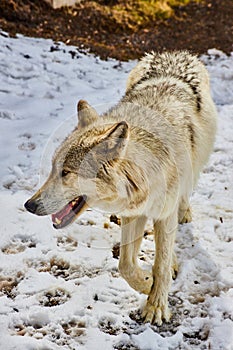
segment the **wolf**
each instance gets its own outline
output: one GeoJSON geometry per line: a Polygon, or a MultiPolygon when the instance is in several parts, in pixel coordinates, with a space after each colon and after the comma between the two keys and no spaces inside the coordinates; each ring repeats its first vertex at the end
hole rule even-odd
{"type": "Polygon", "coordinates": [[[78,115],[80,123],[55,152],[52,163],[52,170],[46,182],[25,204],[25,208],[30,212],[39,216],[51,214],[54,228],[59,229],[71,223],[89,207],[94,207],[117,214],[121,221],[121,241],[119,265],[119,272],[132,288],[149,296],[142,313],[143,321],[161,325],[163,321],[169,322],[171,315],[168,303],[168,295],[172,280],[178,270],[174,246],[178,224],[190,222],[192,218],[189,199],[201,171],[208,160],[215,140],[217,113],[210,92],[208,72],[197,57],[186,51],[157,53],[152,52],[144,56],[129,74],[125,94],[115,106],[100,116],[84,99],[78,102],[78,115]],[[155,243],[155,259],[151,271],[143,270],[140,266],[137,258],[144,232],[145,225],[149,217],[153,220],[153,231],[155,243]]]}

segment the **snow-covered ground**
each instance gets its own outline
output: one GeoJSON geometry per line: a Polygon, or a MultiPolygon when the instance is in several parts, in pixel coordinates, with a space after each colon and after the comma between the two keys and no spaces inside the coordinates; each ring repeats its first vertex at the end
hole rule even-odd
{"type": "MultiPolygon", "coordinates": [[[[192,198],[193,222],[179,227],[176,249],[179,261],[180,269],[177,279],[173,282],[169,299],[173,314],[172,322],[159,327],[141,323],[138,311],[147,298],[132,290],[119,275],[117,268],[118,260],[113,257],[112,248],[120,239],[119,226],[109,222],[109,217],[91,209],[67,229],[57,231],[53,229],[50,218],[34,216],[25,211],[23,204],[39,186],[48,172],[53,150],[76,124],[76,102],[82,98],[87,99],[100,113],[113,104],[123,95],[127,74],[136,62],[122,63],[112,60],[105,62],[96,57],[78,52],[75,48],[47,40],[21,37],[13,39],[1,32],[0,39],[0,175],[1,179],[0,196],[1,219],[0,250],[0,350],[49,350],[58,349],[103,350],[117,349],[143,350],[190,349],[233,350],[233,124],[233,56],[229,57],[215,50],[202,58],[210,73],[213,96],[219,110],[219,127],[214,152],[200,179],[199,184],[192,198]]],[[[144,241],[140,256],[142,265],[151,264],[153,260],[153,240],[149,235],[144,241]]]]}

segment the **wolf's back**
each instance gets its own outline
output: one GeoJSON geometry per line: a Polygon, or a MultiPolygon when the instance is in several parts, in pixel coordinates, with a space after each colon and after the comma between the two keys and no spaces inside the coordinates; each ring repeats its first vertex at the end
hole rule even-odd
{"type": "Polygon", "coordinates": [[[134,69],[130,73],[127,83],[127,91],[131,90],[137,85],[151,79],[174,78],[181,81],[190,87],[196,99],[197,110],[201,110],[201,86],[203,83],[208,85],[208,75],[203,64],[198,59],[195,55],[191,55],[188,51],[177,51],[173,52],[158,53],[152,52],[145,55],[134,69]]]}

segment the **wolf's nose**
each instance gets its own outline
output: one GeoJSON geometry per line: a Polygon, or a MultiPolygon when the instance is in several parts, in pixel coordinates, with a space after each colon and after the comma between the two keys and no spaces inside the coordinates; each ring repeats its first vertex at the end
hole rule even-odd
{"type": "Polygon", "coordinates": [[[24,205],[24,206],[28,211],[32,213],[36,213],[37,207],[38,209],[38,204],[34,201],[29,199],[24,205]]]}

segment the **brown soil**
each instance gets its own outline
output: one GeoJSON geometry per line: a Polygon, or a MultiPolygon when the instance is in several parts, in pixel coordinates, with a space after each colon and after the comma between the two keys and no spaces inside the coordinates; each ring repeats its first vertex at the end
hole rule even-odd
{"type": "Polygon", "coordinates": [[[199,3],[192,2],[185,6],[180,6],[175,8],[172,16],[166,19],[152,18],[143,23],[131,23],[127,20],[119,21],[112,14],[110,5],[108,13],[105,8],[93,1],[85,1],[73,8],[65,8],[54,10],[41,0],[0,0],[0,28],[12,35],[19,33],[29,36],[49,38],[88,49],[102,58],[113,57],[120,60],[125,60],[139,58],[145,51],[160,50],[187,49],[199,54],[204,53],[210,48],[216,48],[228,53],[233,52],[233,0],[204,0],[199,3]]]}

